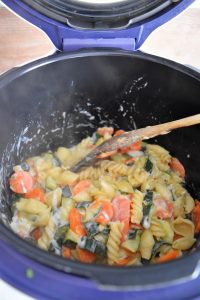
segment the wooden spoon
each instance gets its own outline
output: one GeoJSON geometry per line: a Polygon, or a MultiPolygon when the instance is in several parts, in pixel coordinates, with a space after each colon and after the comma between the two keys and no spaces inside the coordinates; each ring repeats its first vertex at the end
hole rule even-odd
{"type": "Polygon", "coordinates": [[[200,124],[200,114],[196,115],[177,120],[157,125],[147,127],[123,133],[119,136],[115,136],[108,140],[103,143],[90,152],[86,157],[70,169],[74,172],[78,172],[82,167],[87,167],[93,164],[97,160],[97,156],[103,153],[113,151],[123,147],[126,147],[137,141],[149,139],[159,135],[167,134],[171,131],[178,128],[186,127],[197,124],[200,124]]]}

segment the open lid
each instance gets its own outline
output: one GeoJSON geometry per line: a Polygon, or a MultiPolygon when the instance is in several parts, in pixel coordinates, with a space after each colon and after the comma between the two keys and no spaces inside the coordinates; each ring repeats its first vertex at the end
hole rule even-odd
{"type": "Polygon", "coordinates": [[[74,50],[87,47],[114,47],[123,48],[127,50],[137,50],[153,30],[178,14],[195,0],[1,0],[5,4],[18,14],[27,20],[45,31],[59,50],[74,50]]]}
{"type": "Polygon", "coordinates": [[[96,28],[100,29],[111,28],[118,28],[127,27],[131,23],[135,23],[146,19],[167,8],[171,8],[175,6],[174,1],[168,0],[35,0],[23,0],[23,2],[46,16],[63,23],[69,24],[73,27],[88,29],[96,28]]]}

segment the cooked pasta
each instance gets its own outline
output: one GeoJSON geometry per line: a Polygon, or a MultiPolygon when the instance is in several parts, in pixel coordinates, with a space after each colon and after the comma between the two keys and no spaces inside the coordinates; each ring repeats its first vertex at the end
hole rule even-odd
{"type": "Polygon", "coordinates": [[[78,173],[79,177],[78,176],[79,180],[89,179],[96,180],[101,176],[105,175],[106,174],[102,168],[100,167],[94,168],[96,167],[89,167],[85,169],[78,173]]]}
{"type": "Polygon", "coordinates": [[[191,221],[187,219],[181,218],[183,217],[178,217],[178,218],[174,220],[173,224],[174,232],[179,235],[186,237],[193,237],[194,235],[194,223],[191,221]]]}
{"type": "Polygon", "coordinates": [[[184,210],[186,214],[187,214],[191,213],[194,207],[194,199],[188,194],[190,193],[185,193],[184,198],[184,210]]]}
{"type": "Polygon", "coordinates": [[[110,231],[107,243],[107,248],[108,264],[111,265],[116,264],[119,258],[119,254],[120,242],[122,237],[123,223],[119,222],[111,222],[110,225],[110,231]]]}
{"type": "Polygon", "coordinates": [[[48,206],[49,207],[54,209],[60,206],[61,202],[62,195],[62,191],[61,188],[56,188],[56,189],[47,193],[46,192],[45,198],[45,202],[48,206]]]}
{"type": "Polygon", "coordinates": [[[154,163],[161,171],[165,171],[169,170],[169,165],[171,158],[171,157],[168,151],[162,147],[158,145],[154,145],[148,144],[147,146],[147,150],[146,150],[148,154],[151,158],[151,159],[154,163]]]}
{"type": "Polygon", "coordinates": [[[173,229],[171,225],[168,221],[159,219],[157,217],[153,217],[151,220],[151,224],[150,229],[152,233],[158,240],[161,239],[166,242],[172,244],[174,235],[174,233],[173,229]]]}
{"type": "Polygon", "coordinates": [[[62,147],[58,148],[57,152],[55,153],[58,158],[62,163],[64,166],[69,167],[73,166],[74,165],[88,154],[91,150],[92,143],[92,139],[88,137],[88,138],[82,140],[79,144],[74,147],[69,149],[64,147],[62,147]]]}
{"type": "Polygon", "coordinates": [[[184,237],[180,238],[174,241],[172,245],[173,248],[175,249],[182,250],[186,250],[192,247],[196,240],[195,238],[187,237],[184,237]]]}
{"type": "MultiPolygon", "coordinates": [[[[106,153],[92,166],[80,169],[77,173],[71,171],[71,168],[97,146],[113,136],[115,130],[111,127],[98,128],[92,136],[82,140],[79,144],[71,148],[59,147],[55,152],[49,151],[38,156],[30,157],[20,165],[14,166],[14,171],[9,180],[9,185],[17,200],[12,205],[13,216],[11,224],[11,228],[22,237],[31,239],[41,248],[70,259],[88,263],[98,263],[121,266],[133,266],[145,263],[159,263],[181,256],[195,244],[195,235],[200,229],[200,203],[194,200],[185,187],[184,169],[181,163],[162,147],[138,141],[127,147],[122,147],[117,152],[106,153]]],[[[120,130],[114,134],[121,134],[120,130]]]]}
{"type": "Polygon", "coordinates": [[[151,230],[147,229],[146,228],[142,234],[140,244],[140,251],[142,258],[147,259],[147,260],[151,258],[152,252],[153,247],[155,243],[151,230]]]}
{"type": "Polygon", "coordinates": [[[51,242],[54,236],[56,229],[56,224],[55,220],[52,215],[52,217],[49,218],[49,221],[46,227],[45,227],[43,232],[41,236],[38,240],[38,246],[41,248],[45,250],[48,250],[51,242]]]}
{"type": "Polygon", "coordinates": [[[115,175],[119,175],[124,176],[128,173],[129,169],[130,168],[125,165],[126,164],[118,163],[113,161],[107,160],[103,160],[100,164],[101,169],[110,172],[108,173],[113,173],[115,175]]]}
{"type": "Polygon", "coordinates": [[[143,169],[142,169],[139,167],[135,168],[132,172],[128,174],[128,180],[133,187],[135,188],[139,188],[143,183],[144,182],[147,180],[148,176],[147,172],[143,169]]]}
{"type": "Polygon", "coordinates": [[[143,216],[143,204],[144,194],[139,191],[140,190],[135,190],[135,191],[132,196],[131,205],[131,223],[140,224],[142,220],[143,216]]]}

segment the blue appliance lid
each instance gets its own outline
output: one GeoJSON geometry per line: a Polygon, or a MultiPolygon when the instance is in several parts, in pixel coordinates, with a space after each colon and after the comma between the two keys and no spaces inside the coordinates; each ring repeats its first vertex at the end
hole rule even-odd
{"type": "Polygon", "coordinates": [[[67,0],[21,0],[35,10],[52,19],[73,26],[71,27],[86,29],[107,29],[112,28],[114,29],[125,28],[131,24],[144,20],[167,8],[173,8],[176,6],[175,1],[169,0],[67,0]]]}
{"type": "Polygon", "coordinates": [[[176,16],[189,6],[195,0],[2,0],[3,3],[16,13],[28,21],[41,29],[48,35],[58,50],[63,51],[67,51],[78,50],[82,48],[106,47],[115,48],[119,48],[131,51],[138,50],[149,35],[153,31],[158,27],[176,16]]]}

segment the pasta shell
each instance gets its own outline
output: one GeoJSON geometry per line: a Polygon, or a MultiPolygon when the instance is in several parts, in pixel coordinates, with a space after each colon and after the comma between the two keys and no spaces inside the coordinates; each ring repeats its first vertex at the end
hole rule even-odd
{"type": "Polygon", "coordinates": [[[194,235],[194,226],[193,222],[187,219],[181,218],[183,217],[178,217],[173,223],[174,232],[179,235],[192,239],[194,235]]]}
{"type": "Polygon", "coordinates": [[[172,247],[179,250],[187,250],[192,247],[196,240],[197,239],[195,239],[191,237],[183,237],[179,239],[178,239],[173,242],[172,247]]]}
{"type": "Polygon", "coordinates": [[[155,243],[151,230],[147,229],[142,233],[139,249],[142,257],[142,258],[146,259],[150,259],[151,257],[153,247],[155,243]]]}
{"type": "Polygon", "coordinates": [[[184,209],[186,214],[188,214],[193,210],[194,206],[194,199],[188,194],[190,193],[186,193],[184,197],[184,209]]]}

